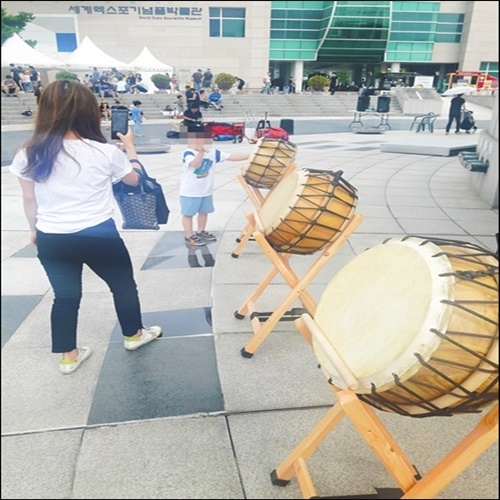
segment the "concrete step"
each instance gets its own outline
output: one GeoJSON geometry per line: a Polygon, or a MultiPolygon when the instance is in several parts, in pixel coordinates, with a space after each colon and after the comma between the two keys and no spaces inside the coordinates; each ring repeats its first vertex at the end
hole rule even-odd
{"type": "MultiPolygon", "coordinates": [[[[313,116],[325,117],[330,116],[351,116],[357,106],[358,94],[351,92],[337,92],[333,97],[328,94],[316,93],[264,95],[258,93],[235,95],[227,93],[223,95],[224,107],[219,111],[211,109],[201,110],[205,119],[217,121],[224,121],[225,117],[239,117],[243,120],[249,121],[263,119],[266,114],[270,118],[313,116]]],[[[162,119],[169,120],[169,116],[163,116],[161,112],[167,104],[175,105],[176,94],[119,94],[118,98],[125,106],[130,106],[135,99],[142,102],[141,108],[146,119],[162,119]]],[[[2,96],[2,125],[28,123],[34,117],[26,117],[20,114],[27,109],[36,112],[36,104],[33,94],[20,94],[19,98],[2,96]]],[[[392,98],[390,112],[394,114],[401,114],[401,110],[396,100],[392,98]]],[[[372,96],[371,106],[376,107],[376,96],[372,96]]],[[[113,104],[113,98],[105,98],[109,103],[113,104]]],[[[101,97],[95,96],[99,103],[101,97]]]]}

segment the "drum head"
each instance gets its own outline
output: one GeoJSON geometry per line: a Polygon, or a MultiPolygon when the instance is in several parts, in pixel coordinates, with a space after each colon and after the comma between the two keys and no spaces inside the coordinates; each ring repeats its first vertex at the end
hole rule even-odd
{"type": "Polygon", "coordinates": [[[307,173],[304,169],[299,171],[295,171],[284,178],[280,182],[269,195],[261,208],[259,215],[263,225],[265,235],[270,234],[289,213],[291,209],[295,204],[298,197],[301,193],[307,178],[307,173]]]}
{"type": "MultiPolygon", "coordinates": [[[[444,304],[442,300],[453,300],[454,277],[444,275],[452,270],[447,256],[437,256],[441,250],[433,242],[421,246],[422,239],[412,238],[407,240],[393,239],[367,250],[353,259],[339,271],[329,284],[321,298],[314,319],[317,324],[353,374],[360,382],[358,393],[369,394],[375,385],[376,391],[382,391],[394,385],[394,373],[403,382],[412,376],[421,366],[414,354],[418,353],[427,361],[438,347],[440,340],[430,329],[446,330],[452,313],[450,305],[444,304]]],[[[314,352],[321,366],[336,387],[344,389],[346,385],[320,346],[313,341],[314,352]]]]}

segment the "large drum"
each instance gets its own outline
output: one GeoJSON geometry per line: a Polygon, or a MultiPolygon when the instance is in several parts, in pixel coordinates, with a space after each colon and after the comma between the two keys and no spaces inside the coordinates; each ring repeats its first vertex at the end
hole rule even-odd
{"type": "Polygon", "coordinates": [[[242,173],[248,185],[255,187],[269,189],[275,186],[283,177],[290,166],[294,163],[297,151],[295,143],[290,142],[282,139],[261,137],[257,142],[254,150],[248,160],[248,164],[242,167],[242,173]]]}
{"type": "Polygon", "coordinates": [[[313,337],[313,348],[320,365],[334,387],[346,389],[341,365],[335,364],[334,356],[326,354],[330,345],[357,381],[359,386],[354,389],[361,399],[379,409],[415,417],[449,415],[456,413],[476,412],[498,398],[498,258],[490,252],[472,244],[440,239],[426,239],[419,237],[393,238],[360,254],[341,269],[328,285],[318,305],[314,321],[329,342],[326,347],[313,337]]]}
{"type": "Polygon", "coordinates": [[[356,189],[348,183],[342,179],[342,171],[334,172],[309,169],[303,169],[287,175],[274,189],[265,200],[258,215],[264,228],[264,233],[267,240],[272,247],[279,252],[297,254],[312,254],[321,249],[339,235],[354,213],[357,203],[356,189]]]}

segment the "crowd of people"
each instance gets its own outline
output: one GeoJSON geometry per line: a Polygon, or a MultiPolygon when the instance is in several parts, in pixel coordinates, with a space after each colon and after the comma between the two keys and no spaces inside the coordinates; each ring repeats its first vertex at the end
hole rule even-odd
{"type": "Polygon", "coordinates": [[[9,65],[10,73],[5,76],[2,82],[2,93],[8,96],[18,97],[20,93],[33,93],[38,98],[43,91],[43,87],[39,71],[35,69],[34,65],[30,65],[23,67],[12,63],[9,65]]]}

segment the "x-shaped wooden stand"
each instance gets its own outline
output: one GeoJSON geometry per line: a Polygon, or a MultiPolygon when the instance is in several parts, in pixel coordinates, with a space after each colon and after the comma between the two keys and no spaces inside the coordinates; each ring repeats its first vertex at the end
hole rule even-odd
{"type": "MultiPolygon", "coordinates": [[[[391,436],[371,407],[360,400],[355,392],[350,388],[343,390],[330,386],[335,393],[337,401],[312,431],[271,474],[272,483],[279,486],[285,486],[293,476],[297,477],[303,498],[318,498],[315,488],[305,462],[340,421],[346,415],[363,438],[375,453],[401,489],[402,499],[428,499],[433,498],[462,472],[498,439],[498,402],[489,410],[476,426],[463,440],[423,477],[417,471],[391,436]]],[[[306,313],[294,322],[299,331],[312,346],[312,337],[323,343],[322,332],[314,327],[314,321],[306,313]]],[[[328,356],[341,376],[348,385],[356,383],[336,352],[330,344],[328,356]]]]}
{"type": "MultiPolygon", "coordinates": [[[[236,176],[240,183],[255,207],[259,212],[268,197],[269,197],[278,183],[275,184],[268,192],[265,196],[261,193],[260,189],[254,186],[249,185],[241,173],[236,176]]],[[[238,244],[231,255],[234,258],[238,258],[242,250],[252,236],[255,226],[249,221],[237,239],[238,244]]],[[[296,166],[295,162],[284,170],[283,176],[280,181],[296,170],[296,166]]]]}
{"type": "Polygon", "coordinates": [[[248,228],[259,227],[253,232],[253,236],[267,257],[271,260],[273,267],[243,304],[234,314],[237,319],[243,319],[248,312],[254,333],[252,338],[241,351],[242,356],[248,358],[252,357],[256,350],[283,317],[287,315],[289,307],[298,299],[310,314],[314,315],[316,308],[316,304],[306,288],[329,260],[347,240],[363,220],[362,215],[356,214],[351,218],[342,231],[324,247],[320,254],[303,277],[299,279],[289,264],[290,254],[278,253],[267,241],[262,231],[262,225],[257,215],[251,213],[246,215],[249,221],[248,228]],[[255,302],[261,295],[279,272],[292,289],[280,305],[271,313],[258,313],[255,308],[255,302]],[[261,323],[262,316],[268,316],[266,320],[261,323]]]}

